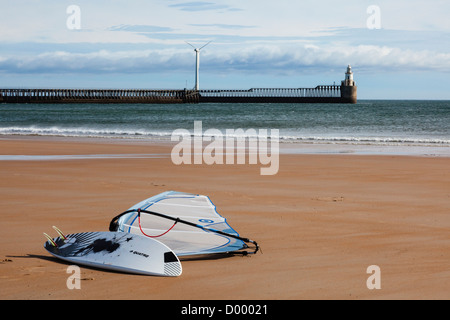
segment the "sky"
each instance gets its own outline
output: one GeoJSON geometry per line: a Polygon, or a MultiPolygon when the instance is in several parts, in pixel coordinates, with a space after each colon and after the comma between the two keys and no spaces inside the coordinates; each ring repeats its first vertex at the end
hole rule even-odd
{"type": "Polygon", "coordinates": [[[198,47],[212,41],[200,51],[200,89],[240,89],[276,87],[298,88],[340,83],[349,64],[353,69],[359,99],[450,99],[450,0],[348,0],[344,1],[328,0],[226,0],[89,0],[0,0],[2,16],[0,20],[0,88],[111,88],[190,89],[195,86],[195,51],[186,42],[198,47]]]}

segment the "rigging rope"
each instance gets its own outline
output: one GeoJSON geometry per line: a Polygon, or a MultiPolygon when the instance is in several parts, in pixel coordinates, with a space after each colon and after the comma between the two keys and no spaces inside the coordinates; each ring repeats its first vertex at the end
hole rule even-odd
{"type": "Polygon", "coordinates": [[[176,224],[177,224],[179,220],[177,219],[171,227],[165,232],[159,235],[153,236],[147,235],[143,230],[141,226],[141,221],[140,217],[141,209],[138,209],[138,219],[140,231],[142,232],[142,234],[150,238],[157,238],[162,236],[166,234],[173,229],[176,224]]]}

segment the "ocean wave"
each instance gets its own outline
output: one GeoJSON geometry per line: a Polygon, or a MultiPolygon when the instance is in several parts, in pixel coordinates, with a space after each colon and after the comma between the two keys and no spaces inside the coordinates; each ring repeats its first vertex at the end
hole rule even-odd
{"type": "Polygon", "coordinates": [[[351,136],[343,137],[326,137],[310,136],[306,137],[296,136],[280,136],[280,140],[289,143],[294,143],[298,142],[305,143],[318,143],[341,144],[380,144],[393,145],[400,144],[423,145],[446,145],[450,146],[450,139],[432,138],[423,138],[401,137],[355,137],[351,136]]]}
{"type": "Polygon", "coordinates": [[[0,135],[11,135],[34,136],[48,136],[71,137],[81,137],[104,138],[145,138],[160,137],[162,138],[171,136],[171,132],[138,130],[126,130],[122,129],[118,130],[108,129],[75,128],[48,127],[44,128],[32,126],[30,127],[10,127],[0,128],[0,135]]]}
{"type": "MultiPolygon", "coordinates": [[[[76,137],[99,138],[147,139],[170,140],[174,131],[169,129],[165,130],[150,130],[130,128],[131,129],[91,128],[77,128],[47,127],[30,126],[26,127],[8,127],[0,128],[0,135],[37,136],[76,137]]],[[[279,134],[280,143],[332,144],[346,144],[369,145],[417,145],[450,146],[450,139],[429,137],[378,137],[374,136],[370,137],[364,136],[310,136],[291,133],[287,134],[279,134]]],[[[249,131],[245,130],[239,134],[237,130],[231,130],[229,134],[226,130],[218,130],[217,133],[221,132],[224,139],[228,138],[232,139],[245,138],[256,139],[261,136],[267,137],[270,140],[272,133],[270,129],[263,131],[249,131]]],[[[208,134],[205,128],[202,132],[203,137],[211,137],[215,134],[208,134]]],[[[194,131],[185,130],[191,137],[198,136],[194,131]]],[[[176,134],[179,136],[184,134],[176,134]]]]}

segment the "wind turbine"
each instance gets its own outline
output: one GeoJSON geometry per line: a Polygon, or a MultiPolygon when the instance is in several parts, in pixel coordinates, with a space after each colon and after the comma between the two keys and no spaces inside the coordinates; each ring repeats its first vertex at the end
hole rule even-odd
{"type": "Polygon", "coordinates": [[[187,42],[186,43],[193,47],[195,52],[196,52],[196,66],[195,83],[195,90],[198,91],[199,89],[199,73],[200,55],[200,51],[210,43],[213,41],[210,41],[206,43],[206,44],[199,48],[197,48],[191,44],[187,42]]]}

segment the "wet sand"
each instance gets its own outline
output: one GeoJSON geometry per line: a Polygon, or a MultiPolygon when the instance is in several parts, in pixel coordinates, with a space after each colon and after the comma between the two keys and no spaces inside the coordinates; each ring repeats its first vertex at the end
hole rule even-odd
{"type": "Polygon", "coordinates": [[[450,157],[377,156],[338,154],[281,154],[278,175],[260,176],[260,165],[174,165],[170,157],[171,147],[156,143],[101,140],[69,140],[36,138],[0,139],[0,155],[84,155],[78,158],[2,160],[0,166],[1,231],[0,236],[0,299],[224,299],[228,300],[273,299],[450,299],[450,157]],[[263,251],[254,256],[182,262],[183,274],[177,278],[162,278],[123,274],[81,267],[81,290],[69,290],[66,285],[68,264],[54,258],[45,251],[43,232],[54,234],[52,226],[56,225],[66,233],[107,230],[111,219],[137,202],[167,190],[204,194],[210,196],[218,210],[241,235],[258,241],[263,251]],[[380,266],[381,289],[369,290],[366,283],[370,275],[366,269],[372,265],[380,266]],[[116,155],[90,158],[85,155],[116,155]]]}

